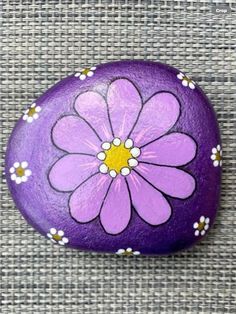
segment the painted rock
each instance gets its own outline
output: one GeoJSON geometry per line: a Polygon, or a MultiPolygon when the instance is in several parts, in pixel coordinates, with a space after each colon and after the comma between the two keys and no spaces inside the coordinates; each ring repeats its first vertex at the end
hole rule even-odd
{"type": "Polygon", "coordinates": [[[222,153],[218,126],[214,112],[207,98],[195,82],[179,70],[160,63],[137,61],[126,61],[110,63],[87,69],[72,75],[58,83],[30,105],[16,125],[9,141],[6,157],[6,177],[13,199],[24,217],[35,229],[55,243],[74,248],[103,252],[110,252],[122,255],[155,254],[168,254],[190,247],[205,235],[213,223],[219,200],[222,153]]]}

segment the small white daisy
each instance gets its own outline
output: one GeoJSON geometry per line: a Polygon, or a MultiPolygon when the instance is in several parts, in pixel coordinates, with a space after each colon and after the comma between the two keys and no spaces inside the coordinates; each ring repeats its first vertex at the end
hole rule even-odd
{"type": "Polygon", "coordinates": [[[110,142],[103,142],[101,146],[103,150],[96,155],[98,159],[103,162],[99,166],[99,171],[104,174],[109,174],[113,178],[117,177],[120,173],[122,176],[128,176],[131,172],[131,170],[139,164],[137,158],[140,156],[141,152],[140,148],[134,146],[133,140],[129,138],[122,142],[120,138],[116,137],[110,142]]]}
{"type": "Polygon", "coordinates": [[[182,85],[186,87],[189,87],[191,89],[195,89],[195,82],[188,77],[188,76],[181,72],[177,74],[177,78],[181,80],[182,81],[182,85]]]}
{"type": "Polygon", "coordinates": [[[11,180],[16,182],[16,184],[21,184],[19,183],[25,182],[27,181],[29,176],[32,174],[31,170],[27,168],[28,166],[28,162],[24,161],[22,162],[15,162],[12,167],[11,167],[9,171],[11,174],[11,180]]]}
{"type": "Polygon", "coordinates": [[[83,69],[81,72],[75,73],[74,77],[75,75],[75,77],[79,77],[80,80],[85,80],[87,76],[88,77],[89,77],[93,76],[94,72],[96,69],[95,65],[94,67],[88,68],[83,69]]]}
{"type": "Polygon", "coordinates": [[[49,233],[47,233],[47,237],[51,239],[50,240],[54,243],[57,243],[61,245],[64,245],[68,243],[69,241],[70,240],[66,237],[64,237],[64,231],[55,229],[56,228],[51,228],[49,231],[49,233]]]}
{"type": "Polygon", "coordinates": [[[205,235],[206,232],[209,228],[210,219],[207,217],[201,216],[199,220],[199,222],[195,222],[193,225],[193,227],[195,230],[195,236],[197,236],[201,235],[201,236],[205,235]]]}
{"type": "Polygon", "coordinates": [[[212,152],[211,159],[213,160],[213,164],[215,167],[220,166],[221,168],[222,164],[222,150],[220,145],[215,146],[217,147],[212,148],[212,152]]]}
{"type": "Polygon", "coordinates": [[[140,255],[140,252],[138,251],[133,251],[132,248],[128,248],[126,249],[120,249],[115,253],[118,255],[127,256],[131,256],[140,255]]]}
{"type": "Polygon", "coordinates": [[[36,103],[34,103],[24,112],[23,116],[23,120],[27,121],[28,123],[32,123],[34,119],[35,120],[38,119],[39,115],[40,110],[41,112],[41,107],[36,105],[36,103]]]}

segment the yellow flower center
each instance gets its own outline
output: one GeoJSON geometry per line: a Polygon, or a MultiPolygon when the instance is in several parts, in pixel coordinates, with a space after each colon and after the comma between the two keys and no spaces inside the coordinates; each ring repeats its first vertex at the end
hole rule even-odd
{"type": "Polygon", "coordinates": [[[25,171],[21,166],[17,168],[16,169],[16,173],[18,177],[20,177],[24,176],[25,172],[25,171]]]}
{"type": "Polygon", "coordinates": [[[31,117],[35,114],[35,111],[36,113],[35,107],[31,107],[30,109],[29,107],[28,116],[31,117]]]}
{"type": "Polygon", "coordinates": [[[122,168],[126,167],[130,168],[128,162],[129,159],[132,158],[132,155],[129,149],[124,146],[124,143],[122,143],[118,146],[116,146],[113,144],[112,143],[110,149],[105,152],[106,156],[104,162],[106,165],[110,170],[114,170],[118,173],[120,173],[122,168]]]}
{"type": "Polygon", "coordinates": [[[133,253],[132,251],[125,251],[122,255],[126,256],[130,256],[134,254],[133,253]]]}
{"type": "Polygon", "coordinates": [[[219,150],[215,155],[215,160],[220,161],[221,160],[221,156],[219,150]]]}
{"type": "Polygon", "coordinates": [[[60,235],[56,234],[55,235],[54,233],[53,238],[55,241],[60,241],[62,238],[60,235]]]}
{"type": "Polygon", "coordinates": [[[82,74],[86,75],[90,72],[90,68],[85,68],[82,72],[82,74]]]}
{"type": "Polygon", "coordinates": [[[185,80],[189,83],[193,81],[192,80],[186,76],[185,77],[184,75],[183,80],[185,80]]]}
{"type": "Polygon", "coordinates": [[[205,226],[205,222],[201,222],[198,224],[198,228],[196,228],[200,231],[203,230],[205,226]]]}

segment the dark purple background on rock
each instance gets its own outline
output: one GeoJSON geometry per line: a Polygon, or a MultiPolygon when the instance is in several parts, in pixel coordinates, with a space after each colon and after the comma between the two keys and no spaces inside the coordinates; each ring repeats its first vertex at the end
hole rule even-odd
{"type": "Polygon", "coordinates": [[[213,109],[208,100],[199,87],[192,90],[183,86],[180,80],[176,77],[179,71],[171,67],[158,63],[135,61],[109,63],[97,67],[94,76],[83,81],[73,75],[63,80],[50,89],[35,102],[42,107],[39,119],[30,124],[20,119],[15,128],[9,141],[6,160],[6,174],[8,183],[13,199],[23,215],[30,224],[45,236],[52,227],[65,232],[65,236],[70,239],[68,246],[81,249],[111,252],[115,252],[119,249],[130,247],[141,252],[141,254],[165,254],[186,248],[193,244],[200,238],[194,235],[193,223],[198,222],[201,215],[210,218],[210,226],[213,223],[219,201],[221,172],[220,167],[214,167],[210,158],[212,148],[220,144],[220,139],[217,121],[213,109]],[[51,129],[57,119],[66,114],[74,114],[73,103],[78,94],[87,90],[93,90],[105,95],[109,82],[116,78],[128,78],[136,85],[140,92],[144,101],[158,91],[169,91],[176,95],[181,104],[181,115],[175,126],[170,130],[186,133],[193,137],[198,145],[197,155],[191,163],[181,168],[189,172],[196,178],[197,186],[194,195],[186,200],[179,200],[168,197],[173,209],[171,219],[164,225],[153,227],[141,220],[133,209],[131,222],[125,231],[118,235],[110,235],[105,233],[99,222],[99,217],[90,223],[80,224],[71,218],[68,207],[68,200],[70,193],[57,192],[50,186],[47,177],[48,172],[52,164],[65,153],[54,146],[51,141],[51,129]],[[27,182],[19,185],[10,180],[9,168],[17,161],[24,161],[28,161],[32,174],[27,182]]]}

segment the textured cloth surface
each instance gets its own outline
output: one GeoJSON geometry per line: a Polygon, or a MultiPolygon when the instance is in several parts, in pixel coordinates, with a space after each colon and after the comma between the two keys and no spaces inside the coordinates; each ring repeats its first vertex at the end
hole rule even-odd
{"type": "Polygon", "coordinates": [[[85,253],[54,246],[27,225],[15,207],[8,192],[3,171],[0,190],[1,210],[0,214],[1,244],[0,313],[8,314],[13,313],[27,314],[32,313],[150,313],[236,313],[236,213],[235,209],[236,136],[236,34],[235,1],[225,1],[231,5],[232,14],[216,15],[212,13],[212,6],[219,1],[102,1],[35,1],[0,1],[0,30],[1,105],[0,124],[1,166],[3,166],[7,140],[15,123],[25,108],[45,90],[63,77],[85,67],[108,61],[123,59],[142,59],[166,62],[184,71],[200,84],[214,105],[221,128],[224,153],[224,160],[221,204],[214,227],[203,241],[192,249],[174,256],[125,258],[109,255],[102,255],[85,253]]]}

